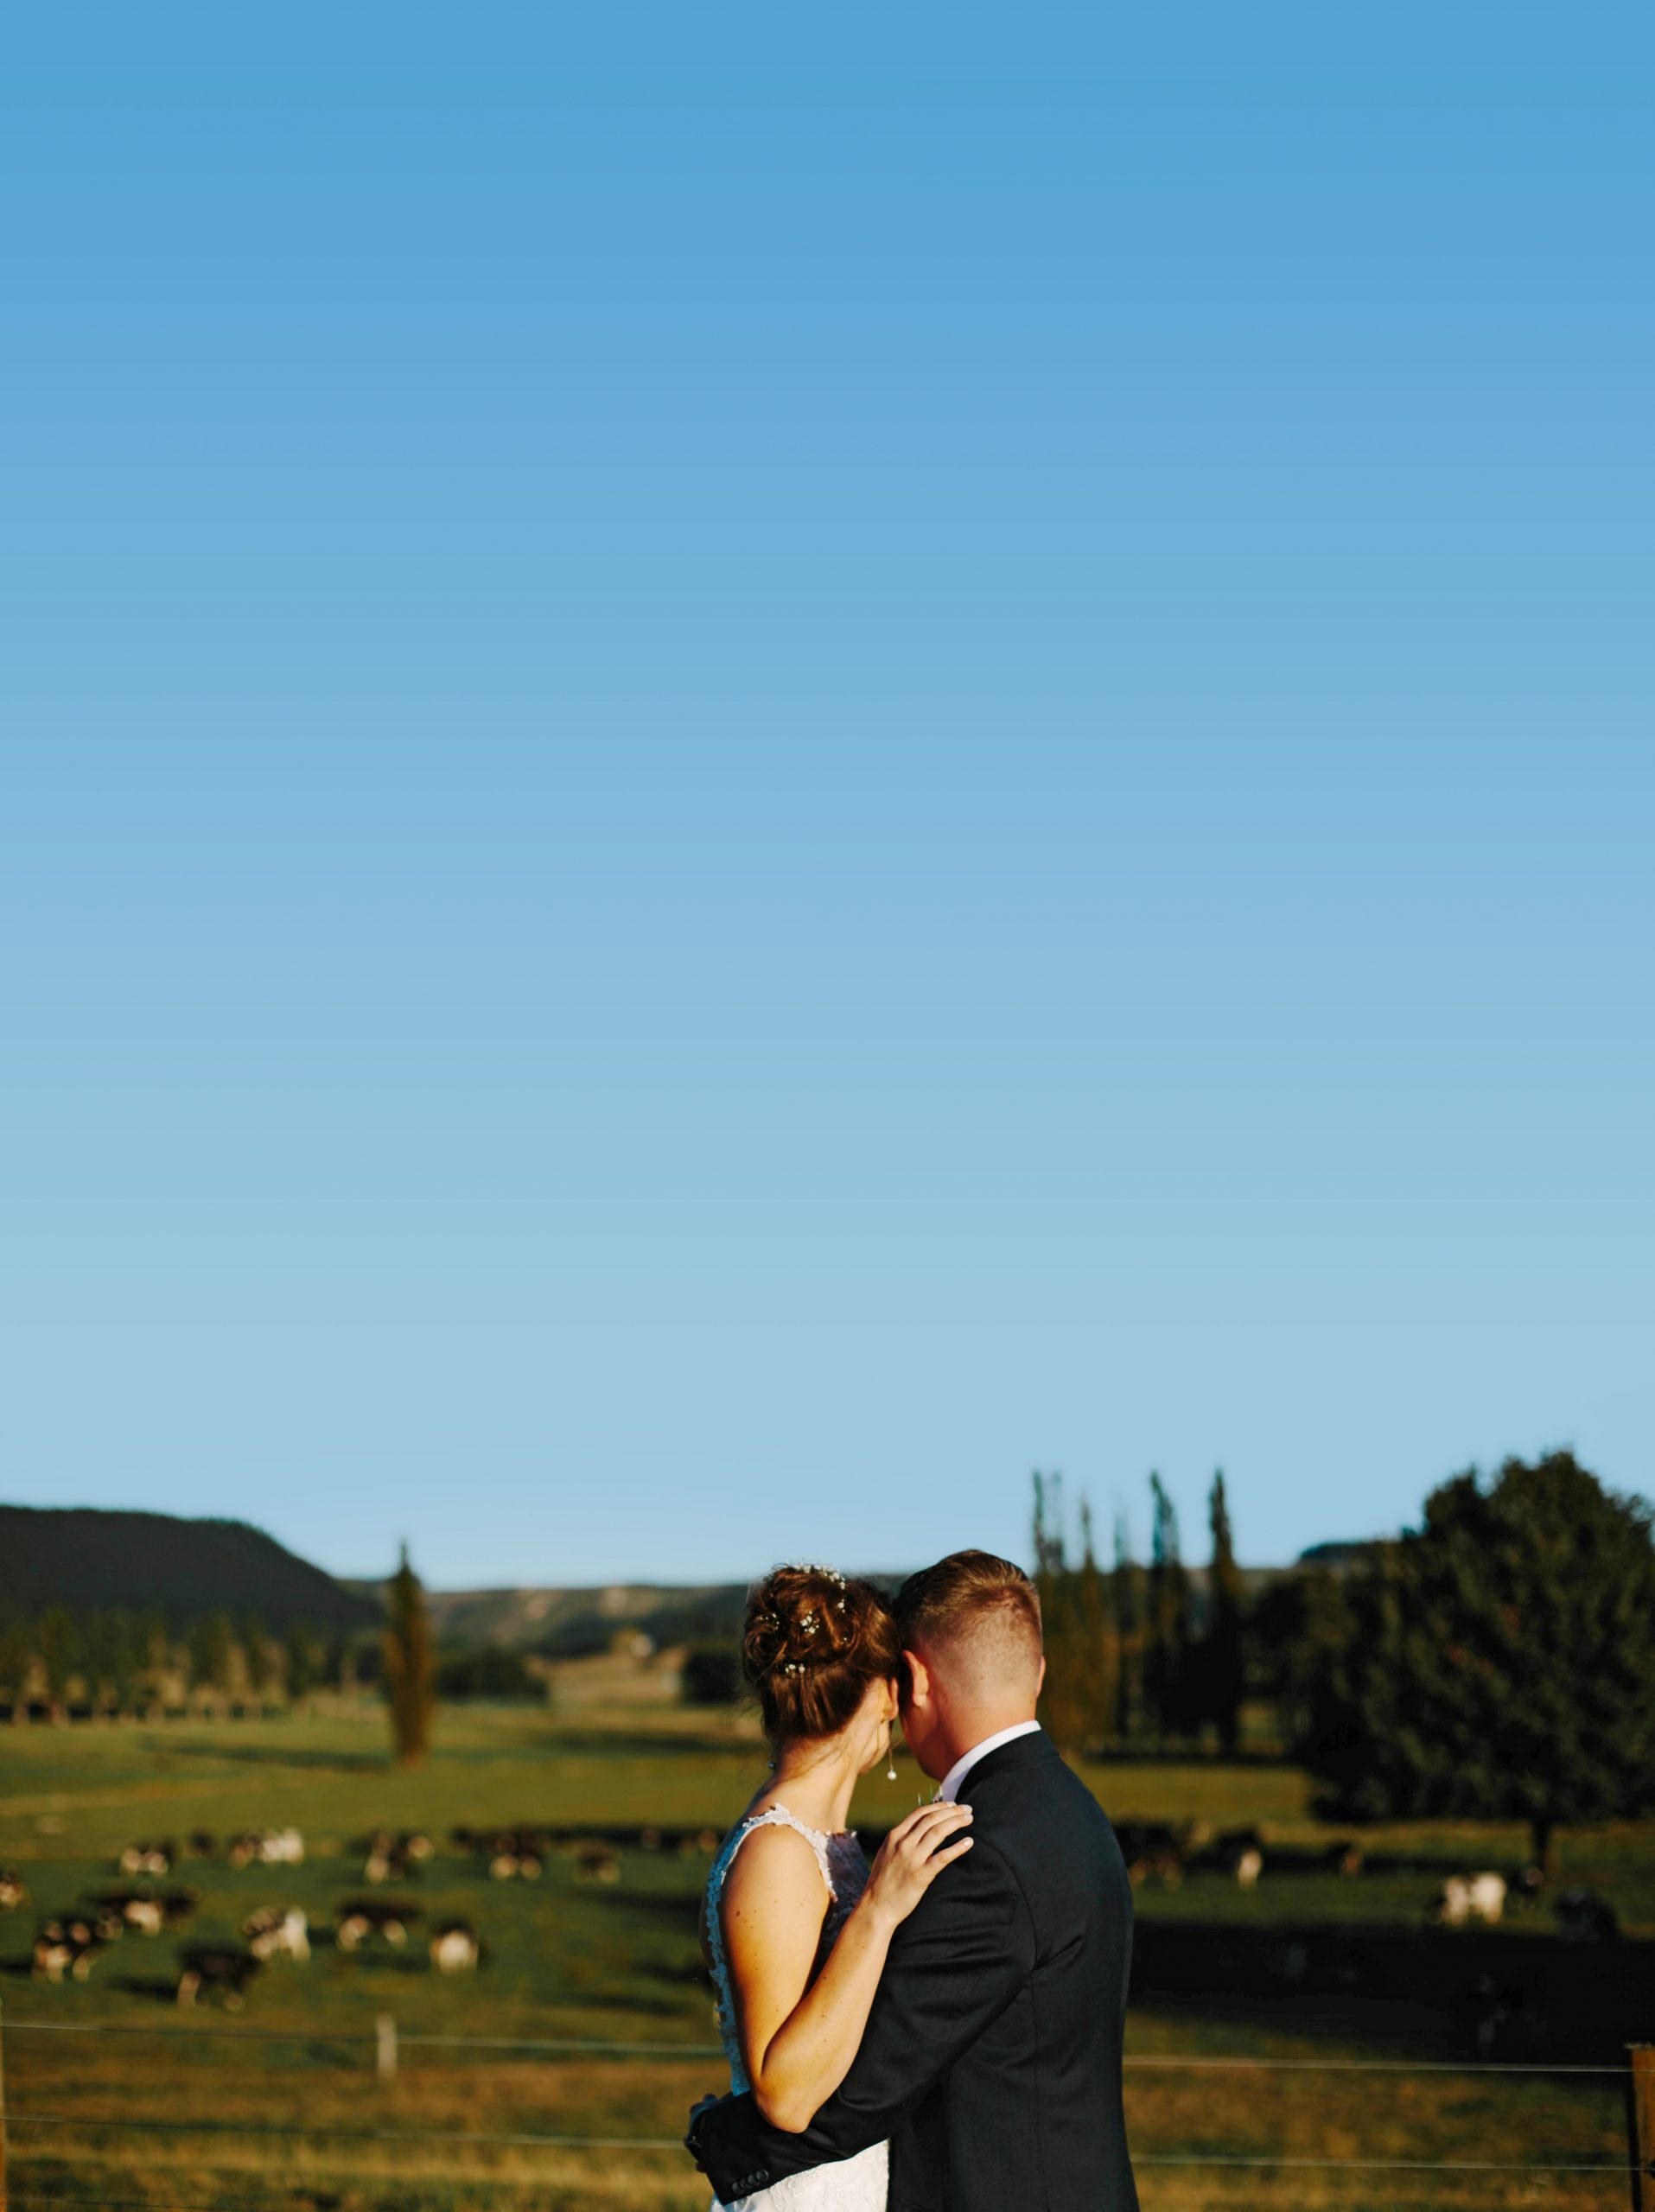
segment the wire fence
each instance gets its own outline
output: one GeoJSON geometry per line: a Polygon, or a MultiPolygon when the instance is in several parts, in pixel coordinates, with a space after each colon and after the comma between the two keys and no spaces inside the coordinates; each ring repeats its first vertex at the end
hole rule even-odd
{"type": "MultiPolygon", "coordinates": [[[[370,2053],[380,2075],[393,2071],[400,2049],[523,2052],[562,2059],[635,2057],[698,2063],[723,2056],[717,2045],[668,2041],[627,2042],[594,2038],[400,2033],[381,2015],[373,2034],[271,2030],[206,2024],[188,2028],[0,2018],[0,2212],[29,2212],[32,2206],[98,2208],[98,2212],[227,2212],[224,2203],[189,2204],[156,2197],[68,2197],[7,2188],[5,2144],[9,2131],[81,2129],[89,2135],[342,2140],[417,2148],[684,2154],[678,2136],[372,2126],[291,2120],[202,2119],[18,2109],[4,2101],[3,2045],[19,2036],[138,2037],[151,2041],[316,2046],[370,2053]]],[[[1198,2054],[1128,2056],[1129,2072],[1198,2075],[1219,2074],[1575,2078],[1621,2082],[1627,2092],[1628,2149],[1621,2158],[1576,2156],[1515,2159],[1308,2156],[1289,2152],[1135,2152],[1138,2169],[1252,2172],[1531,2177],[1588,2176],[1633,2183],[1633,2204],[1655,2201],[1655,2046],[1639,2044],[1620,2063],[1323,2058],[1198,2054]]],[[[466,2176],[464,2186],[503,2189],[544,2186],[535,2175],[466,2176]]]]}
{"type": "MultiPolygon", "coordinates": [[[[1490,2075],[1585,2076],[1625,2080],[1632,2071],[1631,2061],[1611,2063],[1330,2059],[1241,2055],[1179,2055],[1126,2056],[1125,2069],[1170,2071],[1235,2070],[1490,2075]]],[[[334,2046],[368,2051],[375,2047],[375,2035],[362,2031],[274,2030],[207,2024],[187,2028],[98,2022],[69,2022],[19,2019],[6,2015],[3,2025],[7,2039],[20,2034],[85,2035],[197,2042],[207,2040],[334,2046]]],[[[722,2060],[722,2045],[682,2042],[411,2033],[398,2030],[399,2049],[431,2048],[521,2050],[550,2055],[722,2060]]]]}

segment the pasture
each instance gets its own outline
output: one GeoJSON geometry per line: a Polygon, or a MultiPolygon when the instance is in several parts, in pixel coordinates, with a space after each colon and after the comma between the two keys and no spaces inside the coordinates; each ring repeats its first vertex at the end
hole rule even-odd
{"type": "MultiPolygon", "coordinates": [[[[30,1894],[0,1921],[13,2212],[134,2205],[218,2212],[691,2211],[706,2195],[678,2152],[530,2143],[521,2138],[675,2139],[691,2098],[721,2082],[695,1914],[706,1862],[695,1836],[728,1826],[763,1771],[759,1745],[738,1719],[632,1702],[444,1711],[429,1765],[408,1775],[390,1767],[376,1711],[258,1722],[13,1729],[0,1738],[0,1866],[16,1868],[30,1894]],[[180,1859],[169,1880],[201,1892],[188,1928],[111,1943],[84,1982],[30,1976],[34,1926],[117,1881],[116,1854],[132,1840],[290,1825],[304,1833],[303,1865],[229,1866],[223,1853],[180,1859]],[[192,1945],[239,1947],[245,1917],[271,1905],[302,1908],[315,1946],[308,1963],[271,1959],[236,2012],[175,2002],[179,1954],[192,1945]],[[536,1881],[496,1880],[449,1833],[534,1825],[563,1834],[536,1881]],[[343,1900],[394,1895],[417,1910],[405,1945],[339,1948],[330,1933],[343,1900]],[[394,1883],[368,1887],[356,1842],[375,1828],[429,1832],[436,1851],[394,1883]],[[449,1917],[474,1925],[486,1952],[475,1974],[435,1974],[423,1936],[449,1917]],[[396,2020],[400,2060],[394,2079],[375,2074],[375,2018],[396,2020]],[[612,1840],[613,1874],[571,1848],[584,1830],[612,1840]],[[686,1847],[644,1847],[647,1830],[688,1831],[686,1847]]],[[[1324,2208],[1616,2207],[1626,2201],[1620,2083],[1607,2073],[1493,2073],[1479,2061],[1613,2066],[1626,2033],[1655,2034],[1655,1829],[1567,1832],[1564,1882],[1588,1884],[1614,1902],[1625,1932],[1618,1945],[1562,1942],[1544,1896],[1497,1931],[1427,1929],[1425,1908],[1447,1872],[1521,1864],[1518,1831],[1423,1824],[1365,1833],[1366,1870],[1345,1878],[1321,1862],[1334,1835],[1313,1819],[1302,1776],[1283,1765],[1137,1762],[1085,1770],[1115,1820],[1258,1828],[1266,1866],[1251,1890],[1213,1866],[1143,1885],[1128,2104],[1146,2212],[1324,2212],[1324,2208]]],[[[875,1831],[914,1803],[921,1779],[901,1760],[896,1785],[869,1777],[854,1816],[875,1831]]]]}

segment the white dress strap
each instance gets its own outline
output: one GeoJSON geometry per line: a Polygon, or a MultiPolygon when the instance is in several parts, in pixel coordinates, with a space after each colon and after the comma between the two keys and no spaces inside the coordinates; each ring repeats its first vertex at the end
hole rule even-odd
{"type": "Polygon", "coordinates": [[[720,1890],[737,1853],[750,1834],[763,1827],[785,1827],[798,1834],[809,1844],[831,1902],[837,1897],[829,1859],[827,1837],[806,1825],[784,1806],[773,1803],[757,1815],[748,1817],[740,1824],[715,1870],[716,1885],[711,1886],[714,1897],[720,1890]]]}

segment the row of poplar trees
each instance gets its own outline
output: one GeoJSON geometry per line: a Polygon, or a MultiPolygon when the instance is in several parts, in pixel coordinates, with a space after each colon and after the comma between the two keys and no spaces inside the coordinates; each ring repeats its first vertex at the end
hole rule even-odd
{"type": "Polygon", "coordinates": [[[228,1699],[296,1700],[318,1687],[349,1687],[361,1662],[357,1644],[341,1631],[295,1622],[277,1638],[256,1615],[238,1618],[220,1610],[175,1628],[158,1608],[138,1612],[113,1607],[83,1614],[54,1606],[36,1616],[13,1614],[0,1621],[0,1697],[20,1700],[41,1699],[58,1706],[76,1702],[102,1711],[122,1713],[168,1703],[181,1694],[208,1703],[228,1699]]]}
{"type": "Polygon", "coordinates": [[[1181,1556],[1176,1509],[1158,1474],[1151,1473],[1152,1541],[1148,1565],[1135,1557],[1125,1513],[1117,1515],[1111,1561],[1100,1560],[1089,1502],[1079,1500],[1079,1555],[1071,1554],[1061,1475],[1034,1475],[1034,1548],[1048,1667],[1040,1713],[1047,1730],[1066,1748],[1199,1741],[1212,1731],[1224,1751],[1233,1754],[1240,1743],[1246,1659],[1243,1586],[1236,1560],[1223,1473],[1215,1474],[1208,1499],[1213,1558],[1200,1605],[1181,1556]]]}

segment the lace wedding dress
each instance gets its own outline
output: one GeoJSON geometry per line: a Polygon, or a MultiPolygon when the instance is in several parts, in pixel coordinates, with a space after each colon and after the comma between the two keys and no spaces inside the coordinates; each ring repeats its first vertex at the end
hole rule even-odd
{"type": "MultiPolygon", "coordinates": [[[[730,2067],[732,2091],[738,2094],[750,2088],[740,2048],[719,1909],[721,1893],[730,1866],[748,1836],[762,1826],[785,1826],[800,1834],[812,1848],[831,1900],[823,1930],[818,1964],[826,1956],[867,1883],[869,1870],[856,1837],[849,1832],[829,1835],[812,1829],[781,1806],[776,1804],[742,1821],[725,1841],[714,1863],[706,1891],[705,1919],[721,2037],[730,2067]]],[[[725,2206],[714,2205],[713,2212],[887,2212],[888,2145],[881,2142],[854,2157],[784,2178],[772,2187],[725,2206]]]]}

